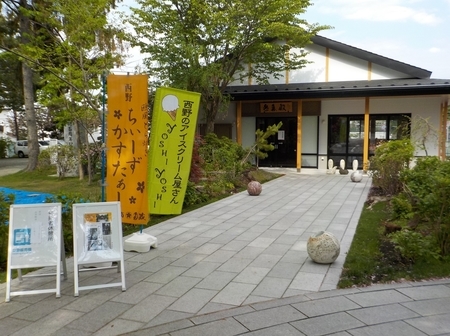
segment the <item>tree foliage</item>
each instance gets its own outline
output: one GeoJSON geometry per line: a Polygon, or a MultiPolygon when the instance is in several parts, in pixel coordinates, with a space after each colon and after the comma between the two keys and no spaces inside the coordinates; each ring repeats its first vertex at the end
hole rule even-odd
{"type": "Polygon", "coordinates": [[[129,39],[144,52],[150,54],[145,63],[152,74],[166,84],[183,89],[199,92],[203,95],[201,103],[206,116],[207,133],[212,132],[215,120],[221,112],[226,111],[229,99],[225,92],[227,86],[235,81],[242,82],[250,77],[258,83],[268,83],[270,77],[280,77],[287,70],[298,69],[306,65],[304,47],[316,33],[329,27],[308,23],[300,17],[311,3],[307,0],[249,0],[245,1],[227,0],[137,0],[139,8],[132,8],[133,14],[129,20],[137,34],[129,39]]]}
{"type": "MultiPolygon", "coordinates": [[[[80,129],[88,130],[88,125],[82,123],[91,120],[94,112],[100,120],[102,112],[101,98],[102,74],[115,66],[123,64],[125,50],[122,38],[122,26],[116,22],[110,22],[110,13],[118,1],[112,0],[70,0],[50,1],[46,0],[32,1],[4,1],[5,7],[2,18],[3,35],[0,40],[0,48],[19,57],[28,76],[23,76],[23,81],[34,73],[39,75],[40,80],[37,98],[40,103],[54,113],[58,113],[62,122],[74,122],[81,125],[80,129]],[[13,34],[21,34],[23,43],[16,45],[10,44],[13,34]],[[5,28],[14,25],[15,21],[18,28],[14,30],[5,28]]],[[[28,94],[34,85],[27,80],[28,90],[24,90],[26,111],[31,111],[34,105],[34,95],[28,94]]],[[[35,123],[35,113],[27,112],[27,123],[35,123]]],[[[30,161],[34,161],[36,154],[30,153],[30,161]]],[[[30,128],[28,124],[29,136],[30,141],[30,128]]]]}

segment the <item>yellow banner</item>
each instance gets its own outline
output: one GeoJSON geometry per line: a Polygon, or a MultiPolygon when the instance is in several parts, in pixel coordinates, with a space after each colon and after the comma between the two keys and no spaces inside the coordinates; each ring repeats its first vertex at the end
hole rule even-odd
{"type": "Polygon", "coordinates": [[[152,214],[181,214],[190,171],[194,140],[201,93],[161,87],[156,90],[151,128],[149,158],[149,209],[152,214]]]}
{"type": "Polygon", "coordinates": [[[108,105],[106,150],[107,148],[107,180],[106,193],[107,201],[121,201],[122,222],[132,224],[147,224],[149,220],[147,180],[148,122],[148,75],[109,75],[107,79],[108,105]]]}

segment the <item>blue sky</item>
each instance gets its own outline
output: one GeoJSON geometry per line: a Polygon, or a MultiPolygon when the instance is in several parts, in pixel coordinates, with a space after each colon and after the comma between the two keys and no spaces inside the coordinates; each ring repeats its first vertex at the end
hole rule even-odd
{"type": "Polygon", "coordinates": [[[312,0],[313,5],[309,8],[303,17],[310,23],[316,23],[333,26],[334,29],[322,31],[319,35],[390,58],[428,70],[432,72],[431,78],[450,79],[450,0],[312,0]]]}
{"type": "MultiPolygon", "coordinates": [[[[309,23],[316,23],[333,26],[335,28],[319,32],[322,36],[421,68],[432,71],[432,78],[450,79],[450,0],[311,0],[312,4],[303,16],[309,23]]],[[[135,54],[127,63],[126,71],[132,71],[143,57],[135,54]]],[[[136,6],[135,1],[131,0],[124,0],[125,5],[136,6]]]]}

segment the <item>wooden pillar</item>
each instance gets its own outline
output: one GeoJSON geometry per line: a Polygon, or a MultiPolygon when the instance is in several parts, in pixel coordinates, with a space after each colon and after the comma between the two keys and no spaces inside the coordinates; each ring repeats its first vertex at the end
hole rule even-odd
{"type": "Polygon", "coordinates": [[[364,132],[363,153],[363,171],[367,171],[369,168],[369,126],[370,102],[370,98],[366,96],[365,100],[365,104],[364,123],[364,132]]]}
{"type": "Polygon", "coordinates": [[[242,145],[242,102],[240,101],[238,101],[236,105],[236,142],[240,145],[242,145]]]}
{"type": "Polygon", "coordinates": [[[297,103],[297,138],[296,159],[296,164],[297,172],[301,172],[301,165],[302,159],[301,155],[302,151],[302,100],[298,100],[297,103]]]}
{"type": "Polygon", "coordinates": [[[446,158],[446,150],[447,128],[447,119],[448,101],[446,101],[441,103],[440,110],[440,118],[439,133],[438,154],[441,160],[445,160],[446,158]]]}

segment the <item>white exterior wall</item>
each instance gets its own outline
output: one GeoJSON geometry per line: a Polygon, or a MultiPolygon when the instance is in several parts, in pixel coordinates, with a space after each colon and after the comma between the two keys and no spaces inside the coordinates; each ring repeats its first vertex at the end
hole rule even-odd
{"type": "Polygon", "coordinates": [[[305,47],[305,50],[310,53],[307,56],[307,60],[311,62],[301,69],[289,72],[289,83],[301,83],[326,82],[326,51],[324,47],[319,46],[311,44],[305,47]]]}
{"type": "MultiPolygon", "coordinates": [[[[417,123],[418,117],[426,119],[432,130],[427,136],[426,147],[428,155],[438,155],[438,137],[441,97],[437,96],[435,97],[430,97],[380,98],[376,99],[372,98],[370,102],[370,113],[375,114],[390,113],[388,114],[410,113],[412,120],[412,142],[419,141],[424,137],[420,135],[423,133],[424,128],[417,123]]],[[[416,156],[425,156],[425,151],[417,149],[415,153],[416,156]]]]}

